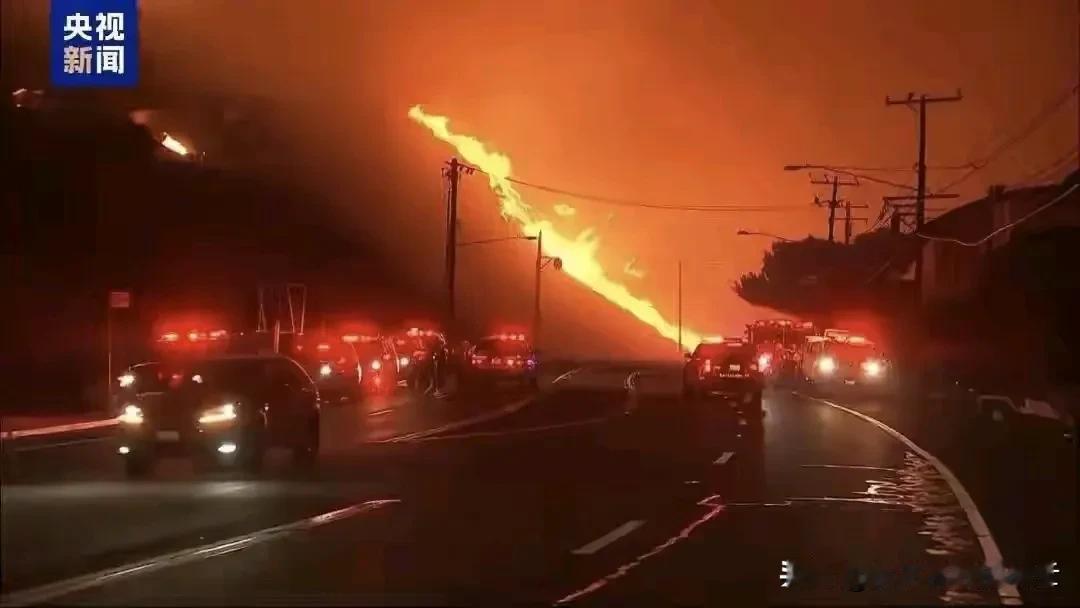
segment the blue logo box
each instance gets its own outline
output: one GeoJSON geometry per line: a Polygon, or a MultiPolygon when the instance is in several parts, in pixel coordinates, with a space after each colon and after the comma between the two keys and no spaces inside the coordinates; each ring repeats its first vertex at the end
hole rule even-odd
{"type": "Polygon", "coordinates": [[[138,85],[139,63],[139,31],[137,0],[51,0],[50,23],[50,73],[52,85],[60,87],[132,87],[138,85]]]}

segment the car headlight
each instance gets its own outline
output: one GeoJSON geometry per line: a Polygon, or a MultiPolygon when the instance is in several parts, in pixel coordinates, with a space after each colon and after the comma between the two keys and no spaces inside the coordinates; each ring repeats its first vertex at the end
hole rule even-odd
{"type": "Polygon", "coordinates": [[[126,388],[133,385],[135,381],[135,376],[130,373],[126,373],[118,377],[119,386],[122,388],[126,388]]]}
{"type": "Polygon", "coordinates": [[[877,377],[883,374],[884,368],[881,362],[873,359],[863,362],[862,367],[864,371],[868,376],[877,377]]]}
{"type": "Polygon", "coordinates": [[[399,359],[399,366],[401,367],[405,367],[409,365],[410,361],[409,357],[405,356],[401,356],[399,359]]]}
{"type": "Polygon", "coordinates": [[[325,377],[332,375],[332,368],[330,364],[321,364],[319,371],[320,376],[325,377]]]}
{"type": "Polygon", "coordinates": [[[205,410],[198,419],[199,424],[210,424],[230,421],[236,419],[237,415],[234,403],[226,403],[221,406],[205,410]]]}
{"type": "Polygon", "coordinates": [[[821,372],[826,374],[830,374],[834,372],[836,368],[836,361],[832,357],[826,356],[818,359],[818,368],[821,372]]]}
{"type": "Polygon", "coordinates": [[[372,370],[376,370],[376,371],[381,369],[382,365],[381,361],[380,361],[376,359],[371,362],[370,366],[372,370]]]}
{"type": "Polygon", "coordinates": [[[139,407],[133,404],[129,404],[124,407],[123,413],[117,418],[121,423],[133,425],[141,424],[144,420],[143,412],[139,407]]]}

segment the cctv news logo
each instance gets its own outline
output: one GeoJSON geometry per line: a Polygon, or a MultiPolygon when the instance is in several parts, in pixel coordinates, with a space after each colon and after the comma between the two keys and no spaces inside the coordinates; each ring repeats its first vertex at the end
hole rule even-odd
{"type": "Polygon", "coordinates": [[[137,85],[139,68],[137,0],[51,0],[50,25],[50,73],[52,85],[62,87],[131,87],[137,85]]]}

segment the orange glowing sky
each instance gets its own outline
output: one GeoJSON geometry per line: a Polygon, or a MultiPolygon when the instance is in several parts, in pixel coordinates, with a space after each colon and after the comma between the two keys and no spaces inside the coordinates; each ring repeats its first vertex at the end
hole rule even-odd
{"type": "MultiPolygon", "coordinates": [[[[984,154],[1078,78],[1077,3],[1070,0],[972,0],[941,2],[789,1],[659,1],[496,0],[448,5],[418,0],[259,4],[259,10],[224,0],[159,0],[142,6],[147,77],[214,91],[262,94],[293,104],[280,118],[296,150],[310,159],[294,169],[316,175],[344,219],[395,256],[414,261],[417,279],[435,285],[441,277],[442,184],[438,173],[450,150],[402,115],[417,102],[512,159],[515,176],[568,189],[657,202],[805,204],[805,208],[781,213],[675,213],[619,208],[542,193],[522,192],[556,226],[576,235],[583,226],[595,226],[603,265],[673,318],[675,260],[687,260],[684,294],[687,324],[706,334],[728,332],[760,314],[731,293],[730,284],[740,273],[757,269],[768,239],[734,236],[739,228],[796,237],[825,234],[824,211],[808,205],[815,192],[805,174],[780,171],[788,163],[910,167],[915,159],[916,121],[908,109],[884,106],[885,95],[964,92],[963,102],[933,107],[929,116],[929,164],[960,164],[984,154]]],[[[530,265],[528,246],[503,246],[461,255],[463,306],[496,318],[529,309],[531,283],[520,271],[530,265]]],[[[981,194],[992,183],[1014,183],[1077,145],[1077,112],[1075,98],[1043,127],[957,189],[963,202],[981,194]]],[[[608,324],[606,309],[555,275],[544,284],[549,325],[608,324]]],[[[511,233],[484,179],[466,179],[462,189],[462,237],[483,238],[511,233]]],[[[845,192],[875,219],[885,187],[865,186],[845,192]]],[[[642,334],[621,345],[644,354],[671,344],[642,334]]],[[[931,186],[947,182],[954,172],[931,171],[931,186]]],[[[912,173],[877,174],[909,183],[912,173]]],[[[19,24],[5,17],[5,32],[19,24]]]]}

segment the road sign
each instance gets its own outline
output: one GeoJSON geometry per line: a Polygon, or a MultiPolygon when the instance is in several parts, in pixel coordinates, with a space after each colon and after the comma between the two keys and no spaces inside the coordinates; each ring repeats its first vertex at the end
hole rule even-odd
{"type": "Polygon", "coordinates": [[[127,290],[114,290],[109,292],[109,309],[127,309],[131,307],[131,292],[127,290]]]}

